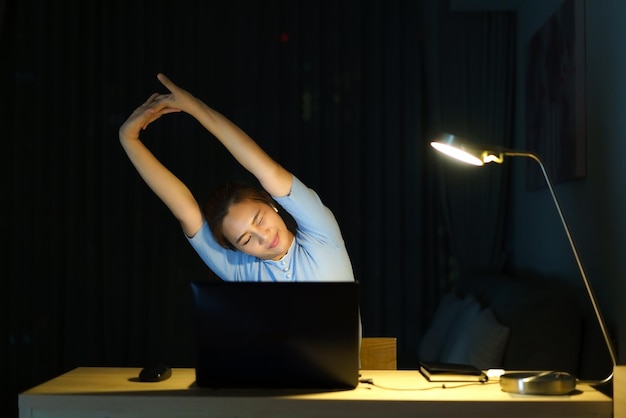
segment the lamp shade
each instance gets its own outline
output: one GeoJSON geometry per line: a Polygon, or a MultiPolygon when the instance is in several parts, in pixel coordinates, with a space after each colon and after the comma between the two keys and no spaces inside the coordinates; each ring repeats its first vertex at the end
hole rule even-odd
{"type": "Polygon", "coordinates": [[[431,146],[438,151],[455,159],[476,166],[482,166],[484,163],[482,159],[475,149],[472,149],[463,144],[455,135],[449,134],[442,134],[431,142],[431,146]]]}
{"type": "Polygon", "coordinates": [[[491,162],[502,163],[504,151],[496,151],[478,148],[461,138],[455,135],[447,133],[442,133],[431,141],[431,146],[438,151],[459,161],[476,166],[480,166],[491,162]]]}

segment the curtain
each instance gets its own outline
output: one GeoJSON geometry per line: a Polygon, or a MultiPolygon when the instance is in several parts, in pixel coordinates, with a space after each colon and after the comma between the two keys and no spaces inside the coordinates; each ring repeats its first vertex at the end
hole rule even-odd
{"type": "MultiPolygon", "coordinates": [[[[509,12],[487,13],[443,13],[448,16],[440,21],[441,33],[446,33],[428,55],[433,63],[427,78],[436,80],[436,91],[430,94],[438,99],[431,101],[435,106],[430,126],[434,129],[433,133],[446,132],[460,136],[477,145],[508,147],[512,146],[515,72],[515,15],[509,12]]],[[[480,168],[460,163],[438,155],[436,160],[438,185],[437,190],[441,210],[445,218],[445,232],[450,251],[447,266],[447,281],[444,287],[453,285],[455,281],[476,275],[501,273],[506,261],[506,224],[507,218],[509,165],[489,164],[480,168]]]]}
{"type": "MultiPolygon", "coordinates": [[[[195,360],[190,314],[189,281],[211,275],[186,241],[177,222],[137,175],[118,143],[117,130],[128,115],[154,91],[163,91],[155,77],[160,70],[233,120],[261,144],[276,159],[319,193],[338,218],[360,287],[364,336],[396,336],[399,344],[398,361],[400,368],[415,367],[417,346],[448,274],[448,243],[462,237],[457,224],[443,218],[439,198],[440,172],[428,143],[431,133],[449,124],[468,133],[500,135],[506,124],[494,110],[502,92],[481,75],[480,67],[497,65],[510,52],[489,46],[510,32],[497,30],[509,16],[452,15],[436,0],[286,1],[89,1],[74,3],[70,14],[61,3],[9,1],[0,16],[3,49],[11,66],[2,66],[8,81],[2,87],[13,99],[3,113],[6,153],[8,222],[3,227],[2,313],[3,317],[2,363],[12,387],[5,395],[6,409],[14,413],[19,392],[78,366],[139,366],[162,360],[174,367],[192,367],[195,360]],[[487,89],[492,97],[468,113],[470,87],[487,89]],[[447,101],[452,94],[446,87],[453,79],[467,84],[460,103],[447,101]],[[447,74],[442,71],[455,54],[463,54],[467,60],[447,74]],[[466,33],[446,33],[451,17],[466,24],[466,33]]],[[[212,187],[229,179],[247,179],[247,175],[199,124],[183,114],[160,119],[144,133],[144,140],[155,153],[201,200],[212,187]]],[[[448,196],[449,206],[470,205],[469,197],[448,196]]],[[[503,215],[500,203],[488,208],[497,219],[503,215]]],[[[488,245],[497,254],[498,240],[488,245]]],[[[497,187],[489,192],[499,200],[497,187]]]]}

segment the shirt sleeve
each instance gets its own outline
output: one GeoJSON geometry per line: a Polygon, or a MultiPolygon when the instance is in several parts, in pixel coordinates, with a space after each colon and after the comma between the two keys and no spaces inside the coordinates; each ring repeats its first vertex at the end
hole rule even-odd
{"type": "Polygon", "coordinates": [[[224,280],[231,281],[236,277],[237,268],[242,262],[241,258],[243,253],[236,251],[229,250],[220,246],[214,238],[205,219],[200,230],[191,238],[187,237],[188,241],[208,267],[219,277],[224,280]]]}
{"type": "Polygon", "coordinates": [[[275,200],[294,218],[298,225],[299,232],[306,234],[320,241],[337,246],[343,246],[343,240],[340,229],[335,217],[329,208],[324,205],[316,192],[302,183],[297,177],[293,176],[293,181],[291,191],[287,196],[281,197],[275,197],[275,200]]]}

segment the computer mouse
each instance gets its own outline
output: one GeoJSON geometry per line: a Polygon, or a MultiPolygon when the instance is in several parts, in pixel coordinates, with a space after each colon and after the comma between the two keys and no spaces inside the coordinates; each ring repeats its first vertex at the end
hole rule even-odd
{"type": "Polygon", "coordinates": [[[143,382],[158,382],[166,380],[171,377],[171,368],[162,364],[158,364],[154,365],[147,366],[142,369],[139,374],[139,380],[143,382]]]}

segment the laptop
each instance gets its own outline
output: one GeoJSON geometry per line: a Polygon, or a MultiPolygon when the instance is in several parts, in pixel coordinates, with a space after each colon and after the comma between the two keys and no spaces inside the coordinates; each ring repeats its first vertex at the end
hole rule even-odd
{"type": "Polygon", "coordinates": [[[358,384],[359,362],[359,333],[358,282],[305,282],[291,283],[196,281],[191,284],[192,289],[196,344],[196,384],[200,387],[223,388],[281,388],[352,389],[358,384]]]}

